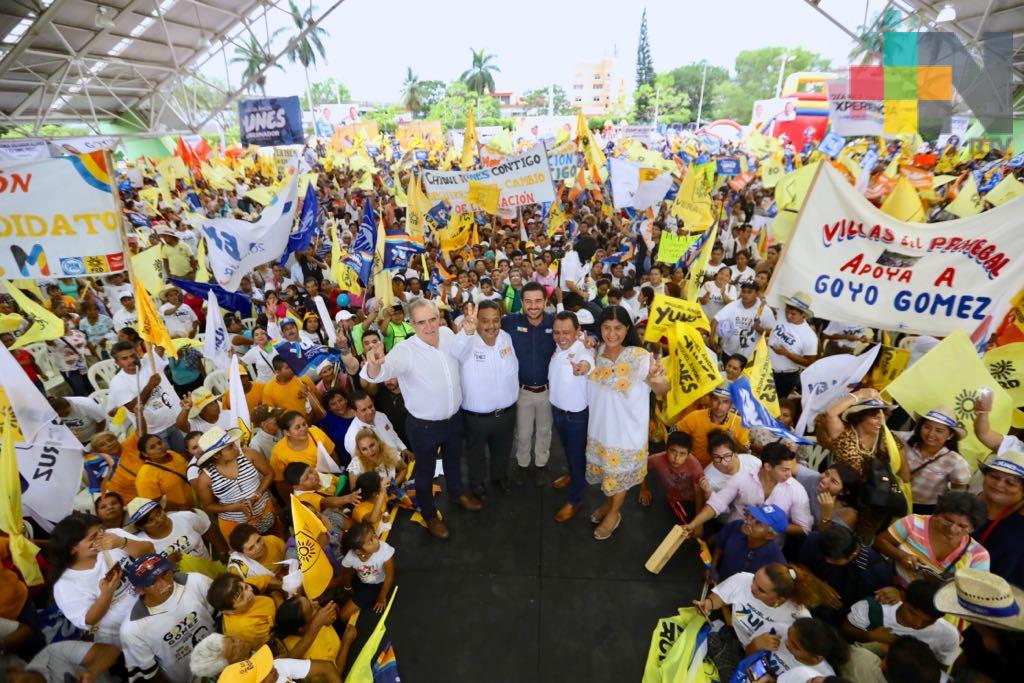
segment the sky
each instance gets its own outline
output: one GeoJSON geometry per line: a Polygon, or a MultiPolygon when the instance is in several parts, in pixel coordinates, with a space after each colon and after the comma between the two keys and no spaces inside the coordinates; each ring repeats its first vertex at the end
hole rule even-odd
{"type": "MultiPolygon", "coordinates": [[[[346,85],[356,101],[397,102],[408,66],[423,80],[455,80],[470,64],[472,47],[495,54],[500,71],[495,76],[497,91],[521,92],[553,83],[568,87],[575,63],[599,61],[617,49],[619,64],[630,83],[633,79],[641,14],[646,5],[649,39],[655,71],[662,72],[700,59],[731,68],[739,51],[772,45],[799,46],[832,58],[835,65],[845,65],[852,40],[803,0],[650,0],[645,4],[621,0],[518,0],[511,2],[452,0],[346,0],[322,24],[328,30],[327,63],[310,70],[311,82],[334,76],[346,85]]],[[[821,5],[851,29],[863,23],[866,1],[871,18],[884,4],[883,0],[821,0],[821,5]]],[[[300,95],[305,86],[301,66],[284,63],[285,71],[274,70],[268,75],[267,95],[300,95]]],[[[329,6],[328,0],[315,2],[320,9],[329,6]]],[[[230,78],[237,85],[239,71],[230,78]]],[[[301,8],[309,0],[297,0],[301,8]]]]}

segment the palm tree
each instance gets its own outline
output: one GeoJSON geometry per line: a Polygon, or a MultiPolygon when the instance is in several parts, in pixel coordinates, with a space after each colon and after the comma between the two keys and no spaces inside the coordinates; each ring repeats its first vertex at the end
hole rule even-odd
{"type": "Polygon", "coordinates": [[[423,95],[421,91],[421,82],[419,77],[412,71],[411,67],[407,67],[407,75],[402,85],[402,103],[404,107],[414,114],[419,113],[423,108],[423,95]]]}
{"type": "Polygon", "coordinates": [[[288,53],[288,58],[291,63],[299,62],[304,68],[308,99],[310,104],[310,112],[314,110],[315,103],[313,99],[308,73],[308,68],[317,63],[317,55],[323,59],[327,59],[323,39],[328,37],[328,31],[322,27],[316,25],[313,16],[314,5],[310,4],[305,11],[300,10],[295,3],[295,0],[289,0],[289,12],[298,34],[308,29],[304,37],[296,42],[288,53]]]}
{"type": "MultiPolygon", "coordinates": [[[[235,56],[230,62],[246,64],[242,77],[244,82],[262,71],[264,66],[271,62],[272,56],[254,35],[250,34],[247,43],[236,47],[235,56]]],[[[261,93],[265,95],[266,73],[264,72],[249,86],[250,91],[258,88],[261,93]]],[[[278,64],[274,63],[269,65],[274,68],[283,68],[278,64]]]]}
{"type": "Polygon", "coordinates": [[[481,95],[486,91],[494,94],[495,86],[492,72],[500,72],[499,68],[490,61],[497,56],[492,54],[485,54],[483,49],[476,51],[471,48],[472,58],[472,66],[460,76],[460,80],[464,82],[469,90],[481,95]]]}
{"type": "Polygon", "coordinates": [[[876,15],[869,25],[862,25],[858,27],[858,35],[856,42],[849,55],[851,62],[861,65],[876,64],[881,63],[883,48],[883,33],[899,30],[902,25],[906,24],[905,30],[915,31],[920,23],[916,15],[908,16],[895,7],[888,7],[876,15]]]}

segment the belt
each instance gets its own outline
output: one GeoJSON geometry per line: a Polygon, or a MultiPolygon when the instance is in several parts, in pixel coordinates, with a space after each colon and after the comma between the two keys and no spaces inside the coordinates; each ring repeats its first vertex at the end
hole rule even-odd
{"type": "Polygon", "coordinates": [[[498,417],[509,412],[515,408],[515,404],[504,408],[498,409],[494,411],[483,413],[468,410],[463,407],[463,412],[470,416],[482,418],[494,417],[498,417]]]}
{"type": "Polygon", "coordinates": [[[552,406],[552,410],[554,414],[565,416],[569,416],[582,415],[588,413],[588,408],[578,411],[573,411],[565,410],[552,406]]]}
{"type": "Polygon", "coordinates": [[[548,385],[530,386],[521,383],[520,388],[526,391],[533,393],[542,393],[548,389],[548,385]]]}
{"type": "Polygon", "coordinates": [[[415,416],[410,414],[407,419],[412,419],[417,420],[421,422],[432,424],[437,424],[446,423],[456,419],[461,415],[457,412],[450,417],[439,420],[428,420],[421,418],[415,416]]]}

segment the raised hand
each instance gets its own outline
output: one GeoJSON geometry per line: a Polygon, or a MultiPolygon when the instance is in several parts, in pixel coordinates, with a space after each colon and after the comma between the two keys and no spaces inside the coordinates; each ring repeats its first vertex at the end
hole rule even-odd
{"type": "Polygon", "coordinates": [[[477,325],[477,307],[475,303],[467,303],[464,309],[464,315],[462,323],[462,330],[468,335],[472,335],[475,333],[477,325]]]}

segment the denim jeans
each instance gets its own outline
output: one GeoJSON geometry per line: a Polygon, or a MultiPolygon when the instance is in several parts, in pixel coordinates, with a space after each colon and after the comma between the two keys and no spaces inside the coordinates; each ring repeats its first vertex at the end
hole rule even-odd
{"type": "Polygon", "coordinates": [[[434,421],[422,420],[411,415],[407,418],[406,429],[411,448],[415,456],[416,464],[414,473],[415,477],[416,502],[425,520],[433,516],[435,512],[432,489],[436,460],[439,455],[442,459],[449,499],[455,499],[462,495],[463,491],[461,472],[461,465],[463,434],[463,418],[460,411],[446,420],[434,421]]]}
{"type": "Polygon", "coordinates": [[[579,505],[586,487],[585,473],[586,463],[586,448],[589,410],[585,409],[579,412],[570,412],[559,409],[552,406],[553,424],[557,432],[567,459],[569,474],[571,481],[567,494],[568,502],[574,506],[579,505]]]}

